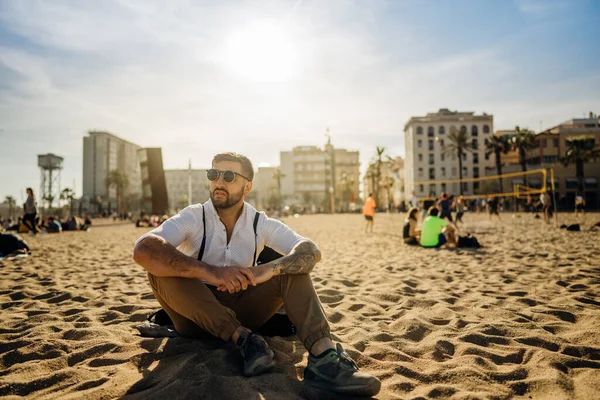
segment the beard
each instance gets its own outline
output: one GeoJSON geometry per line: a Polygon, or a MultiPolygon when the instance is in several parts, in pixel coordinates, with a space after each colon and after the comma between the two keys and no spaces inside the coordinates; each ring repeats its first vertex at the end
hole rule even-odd
{"type": "Polygon", "coordinates": [[[231,207],[238,203],[243,197],[243,189],[238,193],[230,193],[224,189],[217,189],[210,193],[210,198],[215,209],[226,209],[231,207]],[[227,195],[223,198],[216,199],[213,193],[217,190],[227,195]]]}

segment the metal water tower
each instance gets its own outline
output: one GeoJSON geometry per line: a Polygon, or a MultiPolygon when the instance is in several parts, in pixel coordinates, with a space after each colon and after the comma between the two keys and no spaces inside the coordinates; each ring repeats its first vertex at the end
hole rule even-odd
{"type": "Polygon", "coordinates": [[[38,166],[40,169],[41,174],[40,185],[40,199],[47,202],[47,208],[49,209],[52,207],[52,203],[54,199],[58,200],[60,195],[60,176],[63,165],[63,157],[57,156],[51,153],[38,156],[38,166]]]}

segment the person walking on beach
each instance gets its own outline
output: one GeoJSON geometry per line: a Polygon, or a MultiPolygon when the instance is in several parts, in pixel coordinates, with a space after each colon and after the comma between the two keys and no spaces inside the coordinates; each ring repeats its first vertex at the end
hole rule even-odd
{"type": "Polygon", "coordinates": [[[464,202],[464,198],[463,196],[459,196],[455,204],[456,214],[456,218],[455,223],[461,222],[462,224],[462,216],[464,215],[465,207],[464,202]]]}
{"type": "Polygon", "coordinates": [[[369,226],[370,228],[370,232],[373,232],[374,216],[375,215],[376,203],[371,192],[369,194],[364,204],[363,210],[363,214],[366,220],[365,232],[369,232],[369,226]]]}
{"type": "Polygon", "coordinates": [[[254,169],[249,159],[237,153],[222,153],[215,155],[206,176],[210,182],[210,199],[204,203],[189,206],[137,240],[133,255],[134,261],[146,269],[152,291],[173,322],[176,331],[183,336],[196,337],[209,333],[224,340],[233,342],[242,354],[244,376],[254,376],[271,370],[275,365],[274,354],[264,339],[254,331],[267,321],[284,305],[290,320],[297,328],[299,338],[309,352],[308,364],[304,372],[304,382],[312,386],[349,395],[374,396],[380,391],[381,382],[375,377],[361,371],[339,343],[335,346],[332,341],[328,321],[312,283],[310,273],[321,258],[321,254],[314,242],[299,235],[281,222],[259,213],[244,200],[253,187],[254,169]],[[266,246],[286,256],[264,264],[256,265],[257,256],[266,246]]]}
{"type": "Polygon", "coordinates": [[[502,220],[501,219],[499,212],[500,205],[499,200],[497,197],[490,197],[487,202],[487,204],[489,219],[491,221],[493,215],[495,215],[498,217],[498,221],[502,220]]]}
{"type": "Polygon", "coordinates": [[[541,203],[544,220],[547,223],[549,223],[549,216],[551,204],[551,200],[550,195],[548,191],[544,191],[540,196],[540,203],[541,203]]]}
{"type": "Polygon", "coordinates": [[[585,199],[578,193],[576,193],[575,200],[575,217],[579,216],[580,211],[582,216],[585,214],[585,199]]]}
{"type": "Polygon", "coordinates": [[[34,194],[33,189],[29,187],[30,188],[26,188],[27,196],[26,201],[23,206],[23,216],[22,221],[24,225],[28,228],[32,235],[38,234],[38,230],[36,226],[37,216],[37,205],[34,194]]]}
{"type": "Polygon", "coordinates": [[[440,218],[444,219],[448,219],[448,221],[452,222],[451,207],[451,202],[448,198],[448,195],[444,192],[443,192],[440,199],[437,204],[438,207],[440,211],[440,218]]]}

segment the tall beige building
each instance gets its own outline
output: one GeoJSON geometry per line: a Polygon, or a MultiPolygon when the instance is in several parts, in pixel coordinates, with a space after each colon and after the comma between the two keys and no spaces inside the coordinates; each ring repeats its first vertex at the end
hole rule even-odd
{"type": "MultiPolygon", "coordinates": [[[[485,113],[476,116],[473,112],[460,112],[441,109],[436,113],[430,113],[422,117],[412,117],[404,126],[406,155],[404,167],[405,175],[405,193],[409,198],[414,190],[418,198],[439,196],[443,192],[448,192],[452,194],[460,194],[460,188],[458,183],[430,183],[428,182],[459,179],[459,164],[456,153],[445,153],[444,149],[450,143],[449,134],[461,130],[467,133],[471,151],[466,152],[462,159],[463,178],[475,178],[485,176],[485,168],[495,165],[492,157],[485,157],[485,144],[491,136],[493,131],[493,116],[485,113]]],[[[463,191],[465,195],[476,193],[480,186],[479,182],[463,182],[463,191]]]]}
{"type": "Polygon", "coordinates": [[[172,214],[184,208],[190,204],[205,203],[209,198],[209,183],[206,174],[207,169],[170,169],[164,171],[169,202],[169,208],[172,214]],[[192,195],[190,200],[189,196],[189,186],[191,176],[191,187],[192,195]]]}
{"type": "Polygon", "coordinates": [[[124,202],[132,212],[137,210],[141,196],[141,178],[140,165],[137,154],[140,146],[104,131],[90,131],[83,139],[83,181],[82,212],[117,211],[116,187],[107,188],[106,179],[112,170],[119,170],[126,174],[129,184],[124,190],[123,196],[124,202]]]}
{"type": "Polygon", "coordinates": [[[299,146],[289,151],[280,152],[281,170],[282,174],[281,181],[281,188],[285,205],[302,205],[309,208],[314,208],[321,211],[344,211],[350,208],[350,204],[358,199],[359,191],[359,152],[336,148],[329,143],[322,149],[316,146],[299,146]]]}

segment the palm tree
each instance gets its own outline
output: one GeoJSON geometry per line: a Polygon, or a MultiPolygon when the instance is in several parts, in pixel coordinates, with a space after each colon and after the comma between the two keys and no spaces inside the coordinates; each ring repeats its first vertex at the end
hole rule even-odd
{"type": "MultiPolygon", "coordinates": [[[[520,129],[518,125],[515,128],[515,135],[512,139],[513,149],[517,150],[519,154],[519,161],[521,165],[523,173],[527,171],[527,152],[537,146],[534,134],[527,129],[520,129]]],[[[527,184],[526,174],[523,177],[523,182],[526,187],[527,184]]]]}
{"type": "Polygon", "coordinates": [[[75,197],[74,191],[70,188],[66,188],[61,191],[60,196],[60,200],[65,200],[69,202],[69,211],[72,216],[73,214],[73,200],[75,197]]]}
{"type": "Polygon", "coordinates": [[[459,132],[453,132],[448,136],[449,142],[442,150],[443,154],[448,154],[455,153],[458,158],[459,168],[460,190],[460,195],[463,195],[462,170],[463,172],[462,166],[463,154],[466,154],[466,152],[472,152],[472,147],[469,143],[469,137],[468,139],[466,128],[462,127],[459,132]]]}
{"type": "Polygon", "coordinates": [[[114,187],[116,188],[117,204],[117,212],[120,213],[121,211],[121,202],[123,195],[124,189],[129,186],[129,180],[127,174],[119,170],[115,169],[116,170],[111,170],[107,177],[105,182],[107,189],[114,187]]]}
{"type": "Polygon", "coordinates": [[[5,197],[5,203],[7,203],[9,208],[9,216],[12,218],[14,218],[14,206],[16,205],[16,201],[15,198],[9,195],[5,197]]]}
{"type": "Polygon", "coordinates": [[[574,163],[576,167],[576,175],[578,182],[578,189],[581,194],[584,192],[584,164],[594,158],[600,157],[600,148],[595,148],[595,139],[592,137],[575,137],[566,140],[566,149],[565,156],[561,158],[561,162],[566,166],[570,164],[574,163]]]}
{"type": "Polygon", "coordinates": [[[490,140],[486,142],[486,155],[488,158],[491,154],[495,154],[495,160],[497,171],[499,183],[499,192],[497,193],[502,193],[503,189],[502,178],[502,171],[501,154],[506,154],[510,149],[509,145],[508,140],[505,136],[492,136],[490,140]]]}

